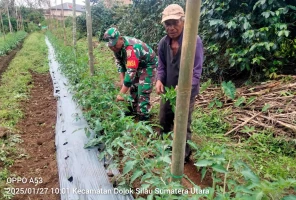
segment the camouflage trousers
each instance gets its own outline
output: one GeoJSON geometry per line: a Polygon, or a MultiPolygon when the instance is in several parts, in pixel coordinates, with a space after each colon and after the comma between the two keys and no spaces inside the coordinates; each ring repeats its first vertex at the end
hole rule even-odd
{"type": "Polygon", "coordinates": [[[131,87],[130,88],[130,97],[129,99],[131,103],[133,111],[138,113],[138,115],[143,116],[148,118],[150,117],[149,113],[151,108],[150,99],[150,95],[152,91],[155,78],[156,70],[156,65],[149,65],[147,68],[139,69],[133,82],[131,87]]]}

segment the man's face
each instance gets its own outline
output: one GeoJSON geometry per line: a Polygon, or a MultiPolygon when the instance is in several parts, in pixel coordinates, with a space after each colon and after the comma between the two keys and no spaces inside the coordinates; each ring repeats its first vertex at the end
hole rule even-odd
{"type": "Polygon", "coordinates": [[[184,21],[180,20],[181,19],[177,20],[171,19],[169,20],[167,20],[164,22],[164,26],[167,33],[169,37],[173,39],[177,39],[179,37],[183,30],[184,26],[184,21]]]}
{"type": "Polygon", "coordinates": [[[114,46],[109,46],[109,47],[113,52],[118,53],[120,50],[121,52],[121,50],[123,46],[123,39],[120,37],[117,42],[114,46]]]}

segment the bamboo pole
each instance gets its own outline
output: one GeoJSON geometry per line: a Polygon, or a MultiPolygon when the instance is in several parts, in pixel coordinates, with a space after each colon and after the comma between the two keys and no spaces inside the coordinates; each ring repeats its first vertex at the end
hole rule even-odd
{"type": "Polygon", "coordinates": [[[172,181],[181,181],[182,179],[184,168],[184,158],[186,141],[187,127],[189,109],[191,90],[192,79],[197,37],[200,14],[201,0],[187,0],[186,7],[185,21],[182,48],[178,86],[178,87],[175,118],[173,143],[172,160],[171,172],[172,174],[172,181]]]}
{"type": "Polygon", "coordinates": [[[88,44],[89,58],[90,72],[93,77],[94,74],[94,63],[93,54],[92,37],[92,26],[91,11],[90,4],[89,0],[85,0],[86,7],[86,11],[87,27],[87,32],[88,44]]]}
{"type": "MultiPolygon", "coordinates": [[[[58,21],[58,17],[56,17],[55,23],[56,27],[56,29],[58,29],[58,25],[59,25],[58,21]]],[[[54,16],[58,16],[57,13],[57,0],[55,0],[56,9],[55,10],[55,15],[54,16]]]]}
{"type": "Polygon", "coordinates": [[[76,2],[77,1],[73,0],[73,47],[76,53],[76,2]]]}
{"type": "Polygon", "coordinates": [[[63,31],[64,45],[66,45],[66,38],[67,40],[66,36],[65,23],[64,15],[63,0],[61,0],[62,8],[62,21],[63,31]]]}
{"type": "Polygon", "coordinates": [[[51,4],[50,0],[48,0],[49,12],[49,17],[48,30],[52,31],[53,29],[53,19],[52,15],[51,4]]]}

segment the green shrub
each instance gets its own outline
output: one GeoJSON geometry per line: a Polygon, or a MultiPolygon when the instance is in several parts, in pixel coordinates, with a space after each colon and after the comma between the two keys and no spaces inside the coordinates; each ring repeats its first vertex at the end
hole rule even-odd
{"type": "Polygon", "coordinates": [[[32,22],[28,23],[28,29],[27,27],[28,32],[32,32],[40,30],[40,27],[36,24],[32,22]]]}
{"type": "Polygon", "coordinates": [[[3,55],[16,48],[21,41],[26,37],[27,33],[23,31],[21,31],[14,33],[10,33],[5,36],[5,40],[4,41],[4,37],[0,38],[0,56],[3,55]]]}
{"type": "MultiPolygon", "coordinates": [[[[216,78],[221,77],[225,79],[231,79],[240,74],[246,77],[250,76],[256,79],[266,78],[273,78],[284,71],[295,72],[293,67],[296,61],[296,42],[295,38],[296,34],[295,24],[296,16],[296,8],[293,3],[293,0],[281,0],[277,1],[273,0],[240,1],[232,0],[207,0],[202,2],[202,7],[199,34],[202,38],[205,50],[204,76],[216,78]]],[[[169,4],[176,3],[185,8],[185,0],[168,0],[164,1],[150,0],[134,0],[132,5],[128,7],[119,7],[107,8],[98,3],[93,7],[92,12],[94,30],[94,34],[99,33],[101,37],[105,30],[112,24],[118,27],[122,34],[132,36],[142,40],[150,45],[156,50],[158,41],[165,35],[165,31],[161,23],[161,14],[164,8],[169,4]]]]}
{"type": "Polygon", "coordinates": [[[249,72],[248,74],[257,76],[258,79],[264,75],[270,78],[274,77],[278,73],[288,64],[295,63],[295,58],[296,46],[291,44],[295,43],[294,39],[296,35],[294,22],[296,18],[296,7],[292,5],[292,1],[287,1],[281,0],[277,1],[273,0],[242,1],[226,0],[220,1],[208,0],[203,2],[203,7],[201,17],[201,21],[200,32],[203,37],[206,51],[205,74],[208,75],[215,73],[222,75],[229,74],[229,77],[235,73],[249,72]]]}

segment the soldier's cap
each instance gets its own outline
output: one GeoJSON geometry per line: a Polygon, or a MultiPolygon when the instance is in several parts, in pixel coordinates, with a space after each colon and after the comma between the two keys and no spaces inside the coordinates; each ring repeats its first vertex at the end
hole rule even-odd
{"type": "Polygon", "coordinates": [[[170,4],[170,5],[166,7],[162,13],[162,21],[160,22],[164,23],[162,22],[172,19],[176,20],[180,19],[185,16],[183,8],[177,4],[170,4]]]}
{"type": "Polygon", "coordinates": [[[109,46],[114,46],[117,42],[119,38],[120,34],[120,32],[116,29],[118,28],[113,27],[111,28],[109,28],[104,34],[104,39],[109,40],[107,44],[109,46]]]}

